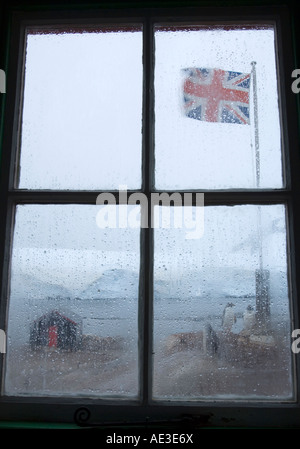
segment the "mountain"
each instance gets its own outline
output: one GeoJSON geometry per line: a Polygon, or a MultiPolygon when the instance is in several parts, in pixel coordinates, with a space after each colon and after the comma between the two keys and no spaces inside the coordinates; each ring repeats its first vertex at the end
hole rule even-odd
{"type": "Polygon", "coordinates": [[[18,297],[35,299],[58,298],[70,298],[71,294],[69,290],[63,286],[55,283],[51,283],[51,279],[49,279],[49,282],[42,281],[34,276],[18,272],[19,273],[13,273],[11,279],[11,295],[18,297]]]}
{"type": "MultiPolygon", "coordinates": [[[[255,294],[255,273],[251,270],[244,270],[228,268],[219,268],[210,267],[197,271],[193,271],[169,280],[167,279],[161,279],[159,271],[156,272],[154,283],[154,294],[155,300],[164,299],[210,298],[213,297],[253,297],[255,294]]],[[[84,289],[79,296],[82,299],[117,299],[122,297],[133,298],[138,298],[138,293],[139,277],[138,273],[123,269],[111,269],[106,271],[98,278],[84,289]]]]}
{"type": "Polygon", "coordinates": [[[123,269],[111,269],[105,271],[102,275],[85,288],[80,295],[80,299],[117,299],[121,297],[138,298],[139,277],[138,273],[123,269]]]}

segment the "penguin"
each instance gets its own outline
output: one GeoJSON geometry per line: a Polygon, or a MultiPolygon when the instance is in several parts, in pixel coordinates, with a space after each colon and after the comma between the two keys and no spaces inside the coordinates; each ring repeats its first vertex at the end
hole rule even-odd
{"type": "Polygon", "coordinates": [[[220,345],[219,338],[217,334],[212,327],[210,323],[206,323],[205,328],[203,335],[203,345],[205,353],[209,355],[213,355],[217,354],[220,345]]]}
{"type": "Polygon", "coordinates": [[[244,331],[250,334],[255,325],[256,321],[255,312],[254,308],[250,305],[248,305],[246,310],[243,315],[244,327],[243,331],[244,331]]]}
{"type": "Polygon", "coordinates": [[[236,316],[233,308],[234,308],[235,305],[232,303],[227,303],[224,310],[222,320],[222,325],[223,329],[227,332],[230,332],[232,327],[236,322],[236,316]]]}

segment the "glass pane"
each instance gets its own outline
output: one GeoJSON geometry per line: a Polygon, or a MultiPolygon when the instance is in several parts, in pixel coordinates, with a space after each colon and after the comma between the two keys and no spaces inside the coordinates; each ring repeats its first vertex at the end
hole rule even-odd
{"type": "Polygon", "coordinates": [[[274,28],[269,28],[242,26],[234,28],[213,26],[207,27],[157,27],[155,35],[155,155],[156,165],[155,176],[157,189],[186,189],[191,188],[206,189],[253,188],[279,188],[283,186],[281,159],[281,139],[278,102],[275,43],[274,28]]]}
{"type": "Polygon", "coordinates": [[[138,332],[139,232],[139,228],[100,228],[97,216],[100,210],[98,206],[84,205],[21,205],[17,207],[12,256],[5,385],[5,395],[53,395],[134,397],[138,395],[138,332]]]}
{"type": "Polygon", "coordinates": [[[141,141],[142,79],[142,32],[132,29],[111,29],[93,32],[50,34],[31,34],[27,35],[24,99],[22,125],[19,187],[31,189],[117,189],[122,183],[129,188],[139,188],[141,184],[141,141]]]}
{"type": "Polygon", "coordinates": [[[205,206],[203,237],[194,239],[186,238],[186,231],[180,227],[168,229],[160,228],[155,230],[154,303],[154,398],[176,400],[190,399],[237,400],[293,400],[293,355],[291,349],[291,320],[288,288],[285,213],[284,205],[259,206],[246,205],[233,207],[221,206],[205,206]]]}

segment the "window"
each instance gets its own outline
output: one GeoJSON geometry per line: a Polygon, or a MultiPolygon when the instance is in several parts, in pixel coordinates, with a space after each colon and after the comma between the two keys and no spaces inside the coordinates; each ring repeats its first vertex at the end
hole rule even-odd
{"type": "Polygon", "coordinates": [[[1,189],[4,197],[2,208],[3,284],[1,300],[1,325],[7,337],[6,353],[2,355],[0,415],[6,418],[100,424],[112,422],[181,422],[187,414],[197,425],[293,424],[291,416],[298,416],[297,358],[291,349],[291,333],[298,325],[296,272],[297,174],[295,99],[288,83],[293,67],[287,50],[291,44],[289,39],[282,43],[283,28],[290,26],[284,8],[273,14],[233,11],[231,15],[193,8],[179,14],[156,10],[132,10],[130,16],[118,11],[100,11],[92,16],[73,11],[72,19],[59,19],[54,12],[42,16],[14,14],[3,149],[1,189]],[[58,404],[62,414],[54,415],[58,404]]]}

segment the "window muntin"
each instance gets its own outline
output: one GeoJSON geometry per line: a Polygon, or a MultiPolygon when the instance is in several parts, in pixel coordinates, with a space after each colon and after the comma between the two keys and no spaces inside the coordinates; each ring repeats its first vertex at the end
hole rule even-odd
{"type": "Polygon", "coordinates": [[[155,30],[155,151],[156,165],[155,172],[156,188],[164,190],[189,189],[279,188],[283,187],[282,168],[280,117],[278,102],[278,86],[276,62],[275,33],[274,26],[219,26],[157,26],[155,30]],[[250,75],[249,99],[242,103],[241,90],[246,86],[247,80],[238,85],[229,78],[237,72],[250,75]],[[252,61],[256,61],[257,101],[254,100],[252,61]],[[240,91],[235,91],[235,101],[226,103],[228,89],[233,89],[235,85],[240,86],[240,91]],[[190,71],[199,69],[203,70],[199,77],[190,75],[190,71]],[[257,142],[259,146],[259,164],[257,167],[256,148],[257,142]],[[209,118],[209,106],[218,108],[209,118]],[[218,70],[223,70],[222,79],[217,80],[218,70]],[[258,126],[255,126],[255,109],[257,107],[258,126]],[[244,111],[246,102],[249,106],[248,111],[244,111]],[[258,143],[255,136],[256,128],[258,132],[258,143]],[[256,175],[259,171],[259,186],[256,175]],[[249,123],[242,125],[248,117],[249,123]],[[215,71],[207,74],[206,70],[215,71]],[[218,114],[227,115],[219,118],[218,114]],[[185,88],[185,83],[191,84],[185,88]],[[213,89],[207,89],[214,84],[213,89]],[[221,85],[226,88],[220,90],[221,85]]]}
{"type": "Polygon", "coordinates": [[[45,33],[28,33],[26,39],[26,53],[20,160],[20,175],[18,187],[25,189],[71,189],[75,190],[118,189],[120,184],[126,184],[130,188],[139,188],[141,184],[142,104],[142,33],[140,28],[128,30],[113,28],[94,31],[45,33]]]}

